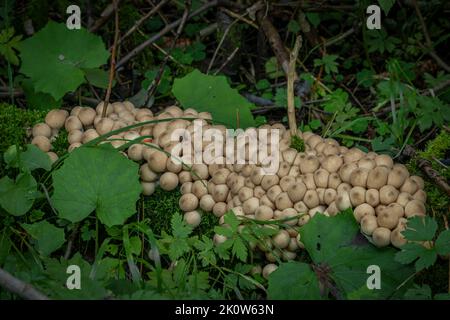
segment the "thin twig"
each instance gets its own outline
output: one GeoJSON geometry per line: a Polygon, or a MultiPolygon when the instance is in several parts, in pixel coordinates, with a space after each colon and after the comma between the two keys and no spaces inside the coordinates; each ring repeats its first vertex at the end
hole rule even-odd
{"type": "Polygon", "coordinates": [[[250,20],[244,17],[248,14],[248,12],[242,15],[239,14],[224,7],[223,7],[220,9],[230,16],[247,24],[258,30],[259,30],[259,27],[254,23],[250,20]]]}
{"type": "Polygon", "coordinates": [[[219,69],[216,70],[213,75],[217,75],[228,63],[232,60],[239,49],[239,47],[238,47],[233,50],[233,51],[226,60],[219,68],[219,69]]]}
{"type": "Polygon", "coordinates": [[[119,23],[118,4],[118,0],[113,0],[113,1],[115,8],[115,32],[114,39],[111,56],[110,67],[109,80],[106,94],[103,106],[102,114],[102,118],[106,117],[107,110],[111,94],[113,81],[115,72],[116,58],[116,54],[119,36],[119,23]]]}
{"type": "Polygon", "coordinates": [[[114,0],[112,3],[108,4],[108,5],[102,12],[99,19],[95,21],[91,28],[89,30],[90,32],[94,32],[96,31],[108,21],[114,12],[116,7],[114,4],[114,0]]]}
{"type": "Polygon", "coordinates": [[[420,23],[423,31],[428,51],[427,52],[436,62],[439,65],[448,72],[450,72],[450,66],[445,63],[437,54],[434,50],[434,47],[429,34],[423,17],[419,7],[416,0],[412,0],[412,3],[414,7],[420,23]]]}
{"type": "Polygon", "coordinates": [[[295,136],[297,132],[297,127],[295,109],[294,83],[295,79],[295,70],[296,62],[298,55],[302,42],[302,36],[297,36],[294,47],[290,55],[289,65],[287,77],[287,97],[288,119],[291,136],[295,136]]]}
{"type": "Polygon", "coordinates": [[[169,0],[162,0],[154,7],[147,13],[138,20],[118,41],[118,44],[122,43],[122,42],[138,28],[149,18],[157,12],[162,6],[166,4],[169,0]]]}
{"type": "Polygon", "coordinates": [[[49,300],[49,298],[45,295],[36,289],[31,285],[15,277],[8,272],[0,268],[0,286],[17,295],[25,299],[32,300],[49,300]]]}
{"type": "Polygon", "coordinates": [[[184,10],[181,22],[179,25],[175,36],[168,51],[161,64],[157,74],[148,91],[147,99],[146,100],[145,105],[148,105],[148,102],[151,96],[152,97],[160,83],[166,65],[175,46],[177,41],[181,34],[186,22],[188,19],[191,5],[191,1],[187,0],[185,3],[185,10],[184,10]]]}
{"type": "Polygon", "coordinates": [[[232,27],[238,20],[234,20],[225,30],[214,52],[211,60],[209,64],[207,69],[206,74],[210,74],[209,73],[212,67],[217,56],[218,52],[222,46],[223,43],[225,39],[232,27]]]}
{"type": "MultiPolygon", "coordinates": [[[[119,61],[116,65],[116,69],[119,68],[125,64],[131,59],[141,52],[146,48],[166,34],[172,30],[178,27],[182,22],[182,18],[180,18],[165,27],[159,32],[148,39],[133,49],[119,61]]],[[[218,0],[209,1],[190,14],[189,13],[188,19],[198,15],[209,9],[218,5],[218,0]]]]}

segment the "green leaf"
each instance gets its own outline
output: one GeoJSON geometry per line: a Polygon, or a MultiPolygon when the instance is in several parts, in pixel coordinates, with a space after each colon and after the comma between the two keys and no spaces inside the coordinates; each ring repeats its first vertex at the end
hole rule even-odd
{"type": "Polygon", "coordinates": [[[0,206],[4,208],[9,213],[15,216],[19,216],[23,215],[29,211],[38,195],[37,190],[37,184],[34,178],[29,172],[26,172],[18,175],[15,182],[6,176],[0,179],[0,206]]]}
{"type": "Polygon", "coordinates": [[[4,159],[6,163],[9,167],[25,169],[25,170],[30,171],[40,168],[42,168],[48,172],[51,168],[51,161],[48,155],[44,152],[34,145],[30,144],[26,146],[26,151],[22,151],[18,149],[16,145],[10,146],[4,154],[4,159]]]}
{"type": "MultiPolygon", "coordinates": [[[[87,81],[94,86],[97,87],[104,89],[107,89],[109,84],[109,72],[98,68],[93,68],[91,69],[83,69],[84,74],[87,81]]],[[[114,78],[113,81],[112,85],[114,88],[115,82],[114,78]]]]}
{"type": "Polygon", "coordinates": [[[401,251],[396,254],[395,259],[399,262],[403,264],[409,264],[416,260],[415,265],[416,271],[418,272],[430,266],[435,262],[437,258],[437,254],[433,247],[431,250],[426,248],[420,244],[414,243],[408,243],[401,247],[401,251]]]}
{"type": "Polygon", "coordinates": [[[37,146],[30,144],[26,146],[26,151],[22,152],[20,156],[21,165],[31,171],[36,169],[41,168],[47,171],[51,169],[52,165],[51,161],[48,155],[44,152],[40,150],[37,146]]]}
{"type": "Polygon", "coordinates": [[[21,39],[22,35],[14,36],[14,28],[6,28],[0,32],[0,56],[4,56],[5,60],[14,65],[18,65],[19,61],[15,50],[17,50],[21,39]]]}
{"type": "Polygon", "coordinates": [[[255,86],[256,88],[256,89],[260,90],[264,90],[270,88],[270,82],[266,79],[262,79],[258,81],[255,86]]]}
{"type": "Polygon", "coordinates": [[[408,300],[432,300],[432,293],[431,288],[427,285],[423,285],[421,286],[415,285],[415,287],[411,288],[405,293],[404,298],[408,300]]]}
{"type": "Polygon", "coordinates": [[[388,14],[392,7],[395,3],[395,0],[378,0],[378,2],[380,6],[383,10],[385,14],[385,15],[389,15],[388,14]]]}
{"type": "Polygon", "coordinates": [[[299,24],[298,22],[294,20],[290,20],[287,27],[289,32],[294,33],[298,33],[300,30],[301,29],[299,24]]]}
{"type": "Polygon", "coordinates": [[[100,221],[107,226],[121,224],[128,218],[136,212],[136,202],[139,198],[141,190],[139,180],[138,167],[136,163],[125,158],[108,144],[100,147],[88,147],[78,148],[72,152],[61,167],[53,173],[54,193],[52,197],[52,203],[57,210],[60,217],[76,223],[87,217],[91,212],[95,210],[100,221]]]}
{"type": "Polygon", "coordinates": [[[232,89],[224,76],[216,76],[206,75],[197,70],[195,70],[182,78],[175,79],[172,91],[174,95],[184,108],[188,108],[192,107],[201,112],[206,111],[211,113],[214,120],[227,125],[233,128],[238,128],[238,123],[237,118],[239,118],[239,127],[244,128],[254,126],[254,120],[250,110],[254,106],[238,93],[236,89],[232,89]]]}
{"type": "Polygon", "coordinates": [[[90,33],[86,29],[74,30],[69,30],[64,23],[57,23],[50,21],[45,27],[31,37],[23,41],[19,47],[22,64],[20,71],[33,80],[35,91],[51,94],[55,100],[61,99],[67,92],[76,90],[80,84],[84,83],[84,73],[82,69],[87,69],[96,68],[106,63],[109,55],[100,37],[90,33]]]}
{"type": "Polygon", "coordinates": [[[41,221],[31,224],[23,224],[21,225],[27,232],[32,238],[36,239],[37,243],[37,248],[40,253],[46,256],[50,255],[52,253],[58,249],[64,244],[65,240],[65,236],[63,228],[58,228],[51,224],[46,221],[41,221]]]}
{"type": "Polygon", "coordinates": [[[45,262],[45,272],[52,281],[46,281],[44,285],[46,291],[50,298],[55,299],[67,299],[71,300],[75,299],[92,300],[97,300],[107,298],[108,293],[103,282],[97,279],[93,279],[90,277],[92,266],[82,258],[81,254],[77,252],[71,259],[67,260],[63,258],[59,260],[53,259],[47,259],[45,262]],[[67,289],[66,284],[68,278],[71,274],[67,274],[67,268],[72,265],[79,266],[81,279],[80,278],[81,288],[72,290],[67,289]]]}
{"type": "Polygon", "coordinates": [[[172,233],[175,238],[183,239],[187,239],[188,237],[191,233],[193,229],[193,228],[184,221],[182,216],[178,213],[174,213],[171,220],[172,233]]]}
{"type": "Polygon", "coordinates": [[[438,254],[442,255],[446,255],[450,254],[450,230],[446,230],[439,234],[439,235],[435,242],[435,248],[438,254]]]}
{"type": "Polygon", "coordinates": [[[319,285],[316,275],[312,270],[308,264],[297,262],[282,263],[269,277],[268,292],[268,298],[275,300],[317,300],[322,299],[320,292],[319,285]]]}
{"type": "Polygon", "coordinates": [[[314,66],[324,66],[326,74],[332,73],[337,73],[338,69],[337,68],[338,64],[335,60],[339,57],[337,55],[329,54],[331,55],[326,54],[320,59],[314,59],[314,66]]]}
{"type": "Polygon", "coordinates": [[[375,72],[370,69],[363,69],[363,70],[357,73],[356,77],[358,85],[362,85],[363,87],[368,88],[372,86],[374,82],[374,78],[375,72]]]}
{"type": "Polygon", "coordinates": [[[240,259],[241,261],[245,262],[247,258],[248,254],[248,250],[244,242],[241,238],[237,237],[239,238],[234,239],[233,244],[232,251],[233,255],[234,255],[240,259]]]}
{"type": "Polygon", "coordinates": [[[407,240],[414,241],[429,241],[433,239],[435,235],[437,229],[437,225],[436,221],[432,218],[428,216],[423,217],[419,216],[415,216],[409,219],[408,218],[407,228],[402,233],[407,240]]]}
{"type": "Polygon", "coordinates": [[[27,105],[33,109],[40,110],[46,110],[50,109],[59,108],[62,103],[62,99],[55,100],[51,94],[36,91],[31,80],[27,78],[28,79],[24,79],[20,82],[25,95],[27,101],[27,105]]]}
{"type": "Polygon", "coordinates": [[[320,263],[331,259],[338,253],[337,249],[343,246],[349,245],[359,231],[358,225],[350,211],[348,212],[339,214],[334,217],[328,217],[321,214],[317,214],[305,225],[300,228],[301,239],[304,244],[306,249],[315,263],[320,263]]]}

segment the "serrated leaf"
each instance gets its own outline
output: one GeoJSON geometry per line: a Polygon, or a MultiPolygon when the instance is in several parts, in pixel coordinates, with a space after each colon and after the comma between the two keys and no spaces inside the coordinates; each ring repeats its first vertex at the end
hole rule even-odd
{"type": "Polygon", "coordinates": [[[274,300],[318,300],[323,298],[320,293],[319,284],[316,275],[312,270],[308,264],[297,262],[288,262],[280,265],[269,277],[268,294],[268,298],[274,300]]]}
{"type": "Polygon", "coordinates": [[[86,29],[70,30],[62,23],[57,23],[50,21],[46,26],[31,37],[23,41],[19,47],[22,64],[20,71],[32,80],[36,91],[51,94],[55,100],[60,100],[67,92],[76,90],[84,81],[84,73],[82,69],[96,68],[106,63],[109,56],[109,52],[105,48],[104,44],[99,36],[89,33],[86,29]]]}
{"type": "Polygon", "coordinates": [[[136,212],[136,202],[139,198],[141,191],[137,164],[125,158],[108,144],[100,147],[86,147],[78,148],[72,152],[59,169],[53,172],[54,193],[52,197],[52,204],[57,209],[59,216],[72,222],[79,222],[95,210],[100,221],[108,226],[121,224],[128,218],[136,212]]]}
{"type": "Polygon", "coordinates": [[[388,14],[395,2],[395,0],[378,0],[378,2],[380,6],[383,10],[385,14],[385,15],[389,15],[388,14]]]}
{"type": "Polygon", "coordinates": [[[441,255],[445,255],[450,254],[450,230],[445,230],[439,235],[435,242],[435,248],[438,254],[441,255]]]}
{"type": "Polygon", "coordinates": [[[171,220],[172,233],[175,238],[185,239],[189,236],[193,229],[190,225],[186,224],[182,217],[179,213],[174,213],[171,220]]]}
{"type": "Polygon", "coordinates": [[[431,300],[432,298],[432,293],[431,288],[427,285],[420,286],[416,285],[414,286],[416,287],[411,288],[405,293],[404,298],[408,300],[431,300]]]}
{"type": "Polygon", "coordinates": [[[236,89],[231,88],[224,76],[216,76],[206,75],[197,70],[195,70],[182,78],[175,79],[172,90],[174,95],[184,108],[195,108],[198,112],[206,111],[211,113],[214,120],[233,128],[237,128],[239,123],[239,128],[247,128],[255,125],[253,117],[250,111],[253,105],[240,95],[236,89]]]}
{"type": "Polygon", "coordinates": [[[435,262],[437,258],[437,252],[433,249],[428,249],[421,245],[416,243],[408,243],[401,247],[401,251],[396,254],[395,259],[399,262],[403,264],[409,264],[416,260],[415,267],[417,272],[429,267],[435,262]]]}
{"type": "Polygon", "coordinates": [[[58,249],[64,244],[65,240],[65,236],[63,228],[58,228],[51,224],[46,221],[41,221],[31,224],[23,224],[21,225],[27,232],[32,238],[36,239],[37,243],[37,248],[40,253],[47,256],[58,249]]]}
{"type": "Polygon", "coordinates": [[[419,216],[415,216],[407,220],[407,228],[402,233],[404,237],[408,240],[413,241],[429,241],[433,239],[435,235],[437,229],[437,225],[436,221],[432,218],[428,216],[423,217],[419,216]]]}
{"type": "Polygon", "coordinates": [[[37,184],[34,178],[29,172],[26,172],[18,175],[15,181],[6,176],[0,179],[0,206],[12,215],[17,216],[23,215],[29,211],[38,195],[37,192],[37,184]]]}
{"type": "Polygon", "coordinates": [[[234,255],[242,261],[245,262],[247,258],[248,254],[248,250],[242,239],[238,237],[239,238],[234,239],[233,244],[232,251],[233,255],[234,255]]]}

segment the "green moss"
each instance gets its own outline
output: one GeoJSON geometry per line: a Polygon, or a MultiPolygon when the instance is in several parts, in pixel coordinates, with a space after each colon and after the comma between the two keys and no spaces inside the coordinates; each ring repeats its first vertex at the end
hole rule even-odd
{"type": "Polygon", "coordinates": [[[22,146],[26,144],[27,136],[27,130],[37,123],[43,121],[47,112],[46,111],[28,110],[23,109],[7,104],[0,104],[0,135],[2,138],[0,142],[0,152],[2,153],[10,146],[14,144],[22,146]]]}
{"type": "Polygon", "coordinates": [[[291,143],[290,147],[298,151],[299,152],[304,152],[305,150],[305,145],[303,139],[297,136],[292,136],[291,139],[291,143]]]}
{"type": "Polygon", "coordinates": [[[24,146],[27,142],[28,134],[27,136],[27,131],[35,124],[43,121],[47,112],[46,111],[28,110],[19,108],[9,104],[1,103],[0,106],[0,138],[1,136],[0,145],[0,176],[4,176],[6,174],[5,169],[5,165],[3,159],[3,154],[9,146],[13,145],[24,146]]]}
{"type": "MultiPolygon", "coordinates": [[[[173,214],[178,213],[183,216],[183,212],[179,207],[179,200],[181,194],[178,188],[173,191],[165,191],[158,187],[150,197],[146,197],[144,203],[144,210],[146,217],[150,219],[150,226],[155,234],[160,235],[162,231],[164,231],[170,234],[171,230],[170,222],[173,214]]],[[[218,218],[211,213],[202,213],[202,220],[200,225],[196,228],[194,230],[193,234],[211,236],[212,238],[214,226],[218,225],[218,218]]]]}
{"type": "Polygon", "coordinates": [[[67,131],[63,130],[61,130],[58,135],[56,139],[52,142],[53,152],[54,152],[60,157],[68,152],[69,143],[68,142],[68,135],[67,131]]]}
{"type": "Polygon", "coordinates": [[[446,130],[442,130],[440,134],[433,139],[428,142],[425,151],[419,153],[419,156],[426,159],[431,160],[435,158],[442,159],[450,149],[450,134],[446,130]]]}

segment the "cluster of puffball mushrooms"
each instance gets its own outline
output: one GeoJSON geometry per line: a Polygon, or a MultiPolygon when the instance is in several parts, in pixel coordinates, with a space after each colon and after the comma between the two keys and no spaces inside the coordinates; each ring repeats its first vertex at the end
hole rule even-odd
{"type": "MultiPolygon", "coordinates": [[[[224,225],[224,214],[230,210],[237,216],[264,221],[282,219],[287,228],[280,228],[277,234],[263,243],[255,245],[251,248],[262,252],[270,263],[258,269],[266,277],[275,270],[277,258],[292,260],[303,246],[295,226],[303,226],[316,214],[332,216],[348,208],[353,208],[354,216],[362,231],[377,247],[393,246],[400,247],[407,242],[401,233],[405,228],[407,218],[417,215],[425,215],[425,196],[423,179],[418,176],[411,176],[404,165],[394,163],[391,157],[372,152],[366,153],[357,148],[349,148],[339,145],[335,139],[325,139],[311,132],[297,132],[298,136],[305,142],[305,152],[299,152],[291,147],[291,133],[281,123],[263,125],[257,129],[280,129],[279,141],[280,161],[277,174],[262,175],[259,164],[195,164],[190,168],[174,160],[164,152],[143,144],[134,144],[123,154],[132,160],[141,163],[140,172],[143,195],[151,195],[158,184],[163,190],[171,191],[180,186],[182,197],[178,200],[186,222],[194,227],[200,224],[202,214],[213,214],[220,218],[220,224],[224,225]]],[[[217,128],[225,135],[226,127],[222,125],[212,125],[210,113],[170,106],[155,116],[148,108],[135,108],[131,101],[109,103],[106,112],[106,117],[102,118],[104,103],[100,102],[96,109],[76,106],[69,113],[65,110],[53,110],[48,113],[44,123],[36,124],[32,130],[32,143],[48,154],[54,162],[58,157],[52,150],[51,143],[63,127],[68,132],[69,152],[99,136],[120,128],[151,120],[174,118],[201,118],[203,128],[217,128]]],[[[109,137],[107,141],[116,147],[142,136],[152,136],[151,144],[168,152],[178,143],[170,140],[174,129],[183,128],[193,132],[193,120],[177,119],[168,121],[148,124],[109,137]]],[[[226,237],[215,233],[213,241],[217,244],[225,241],[226,237]]],[[[204,140],[204,147],[213,142],[204,140]]]]}

